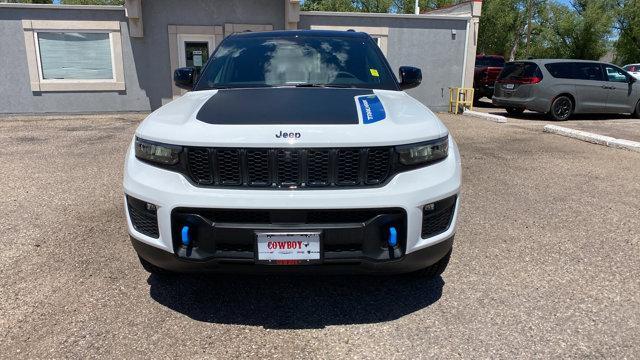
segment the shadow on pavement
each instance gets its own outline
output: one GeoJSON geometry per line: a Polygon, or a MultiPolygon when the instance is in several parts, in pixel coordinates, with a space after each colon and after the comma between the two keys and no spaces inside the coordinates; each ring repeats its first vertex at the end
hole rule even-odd
{"type": "Polygon", "coordinates": [[[150,296],[158,303],[198,321],[223,324],[251,325],[274,329],[294,329],[321,328],[332,325],[376,323],[394,320],[429,306],[441,298],[444,282],[441,277],[428,280],[423,278],[406,276],[380,277],[348,276],[326,276],[316,277],[285,275],[277,276],[240,276],[236,275],[222,276],[182,275],[171,277],[160,277],[152,274],[148,280],[150,287],[150,296]]]}
{"type": "MultiPolygon", "coordinates": [[[[619,120],[637,120],[630,115],[620,114],[575,114],[570,117],[568,121],[596,121],[619,120]]],[[[555,121],[549,118],[546,114],[531,112],[526,112],[520,115],[515,116],[509,115],[503,109],[496,109],[496,111],[492,111],[489,113],[505,116],[509,118],[517,119],[521,120],[540,121],[558,123],[560,126],[564,121],[555,121]]]]}
{"type": "MultiPolygon", "coordinates": [[[[528,111],[520,115],[514,116],[507,113],[504,109],[493,106],[490,99],[483,98],[475,103],[474,104],[475,108],[481,109],[485,112],[496,115],[501,115],[510,118],[522,120],[541,121],[548,122],[553,121],[546,114],[533,112],[528,111]]],[[[588,121],[621,120],[638,120],[628,114],[573,114],[569,120],[572,121],[588,121]]]]}
{"type": "Polygon", "coordinates": [[[483,98],[478,101],[474,102],[474,107],[491,109],[492,108],[496,109],[491,102],[491,100],[487,98],[483,98]]]}

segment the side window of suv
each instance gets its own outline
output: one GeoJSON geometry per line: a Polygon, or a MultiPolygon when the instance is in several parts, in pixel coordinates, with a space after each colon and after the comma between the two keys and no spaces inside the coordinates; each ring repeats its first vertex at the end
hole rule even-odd
{"type": "Polygon", "coordinates": [[[572,79],[574,78],[573,69],[574,67],[573,63],[565,62],[560,63],[551,63],[544,65],[549,72],[554,78],[572,79]]]}
{"type": "Polygon", "coordinates": [[[615,67],[607,65],[606,67],[605,65],[605,69],[607,76],[607,80],[611,82],[620,82],[627,83],[629,80],[626,74],[621,70],[615,67]]]}
{"type": "Polygon", "coordinates": [[[600,64],[594,63],[575,63],[575,67],[574,69],[576,77],[574,78],[581,80],[605,81],[603,74],[600,64]]]}
{"type": "Polygon", "coordinates": [[[577,62],[560,62],[558,63],[550,63],[545,65],[545,66],[552,76],[556,78],[583,80],[605,81],[600,64],[595,63],[577,62]]]}

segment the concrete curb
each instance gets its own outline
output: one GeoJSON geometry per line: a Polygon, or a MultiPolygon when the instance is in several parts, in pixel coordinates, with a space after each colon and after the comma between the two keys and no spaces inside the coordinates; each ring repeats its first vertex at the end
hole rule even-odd
{"type": "Polygon", "coordinates": [[[543,130],[545,132],[572,138],[591,143],[605,146],[633,151],[640,152],[640,142],[638,142],[622,139],[618,139],[611,137],[588,132],[568,128],[555,125],[546,125],[543,130]]]}
{"type": "Polygon", "coordinates": [[[465,110],[463,114],[464,115],[473,117],[480,118],[498,123],[505,123],[507,122],[507,118],[503,116],[486,113],[470,110],[465,110]]]}

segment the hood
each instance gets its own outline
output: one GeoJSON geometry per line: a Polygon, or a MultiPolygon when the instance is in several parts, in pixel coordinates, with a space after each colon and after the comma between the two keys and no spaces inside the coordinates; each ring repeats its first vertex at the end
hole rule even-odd
{"type": "Polygon", "coordinates": [[[149,140],[178,145],[221,147],[284,147],[379,146],[408,144],[443,137],[449,132],[432,112],[419,102],[403,92],[383,90],[324,88],[283,88],[227,89],[190,92],[153,112],[145,119],[136,132],[137,136],[149,140]]]}

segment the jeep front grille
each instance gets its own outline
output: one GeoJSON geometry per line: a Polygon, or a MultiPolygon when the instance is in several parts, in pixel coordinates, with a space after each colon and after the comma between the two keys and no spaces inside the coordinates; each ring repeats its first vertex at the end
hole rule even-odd
{"type": "Polygon", "coordinates": [[[373,186],[384,183],[392,173],[395,154],[392,147],[358,148],[329,148],[307,149],[294,148],[290,149],[218,148],[203,148],[192,147],[186,148],[187,176],[195,183],[201,186],[232,187],[283,188],[309,188],[362,186],[373,186]]]}

